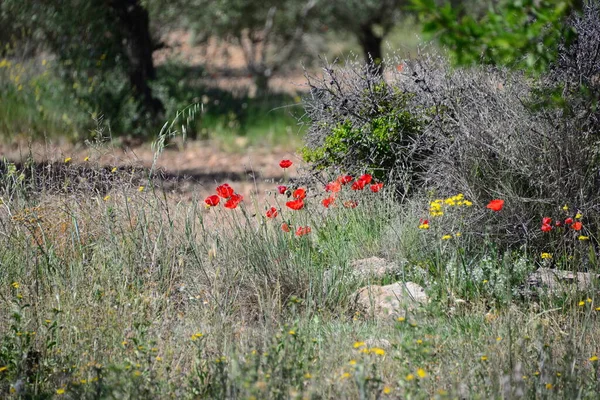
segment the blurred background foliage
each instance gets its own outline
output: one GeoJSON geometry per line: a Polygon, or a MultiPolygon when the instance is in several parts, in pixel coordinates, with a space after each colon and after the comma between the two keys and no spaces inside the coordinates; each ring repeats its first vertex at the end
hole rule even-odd
{"type": "Polygon", "coordinates": [[[203,103],[203,110],[190,133],[191,138],[206,139],[221,135],[247,135],[259,143],[264,135],[271,141],[289,141],[291,136],[300,137],[304,131],[298,119],[304,114],[299,102],[307,87],[276,84],[275,79],[299,82],[304,69],[316,72],[323,59],[348,58],[353,54],[379,64],[392,52],[399,51],[407,57],[415,55],[420,34],[447,49],[456,64],[475,64],[506,65],[534,72],[544,71],[551,63],[561,42],[575,37],[576,32],[563,27],[564,19],[581,8],[581,1],[512,0],[483,2],[468,0],[441,2],[434,0],[372,0],[358,1],[324,0],[278,1],[232,0],[71,0],[67,6],[60,0],[3,0],[0,5],[0,134],[4,137],[59,137],[74,141],[90,138],[99,124],[107,126],[113,136],[141,140],[153,139],[162,124],[179,110],[193,103],[203,103]],[[212,46],[241,55],[229,65],[227,57],[216,67],[209,52],[191,62],[186,50],[212,46]]]}

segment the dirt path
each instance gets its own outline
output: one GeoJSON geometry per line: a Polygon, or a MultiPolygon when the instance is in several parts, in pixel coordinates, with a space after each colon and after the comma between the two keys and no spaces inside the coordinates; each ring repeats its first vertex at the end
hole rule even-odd
{"type": "MultiPolygon", "coordinates": [[[[249,148],[242,153],[228,153],[221,150],[216,146],[206,142],[191,142],[183,150],[167,149],[158,158],[157,165],[163,172],[164,186],[170,194],[179,199],[186,201],[196,198],[202,198],[213,193],[216,186],[226,181],[247,198],[263,199],[266,191],[275,189],[277,185],[284,177],[283,170],[278,166],[281,159],[291,159],[295,164],[287,171],[288,177],[297,175],[297,168],[301,168],[303,164],[299,156],[289,149],[275,148],[249,148]]],[[[30,147],[25,143],[16,143],[9,145],[0,145],[0,157],[16,163],[23,163],[31,152],[36,162],[62,162],[70,156],[72,164],[87,164],[105,168],[122,167],[151,168],[154,154],[149,144],[130,149],[104,147],[98,148],[50,144],[35,144],[30,147]],[[89,156],[89,161],[84,160],[89,156]]]]}

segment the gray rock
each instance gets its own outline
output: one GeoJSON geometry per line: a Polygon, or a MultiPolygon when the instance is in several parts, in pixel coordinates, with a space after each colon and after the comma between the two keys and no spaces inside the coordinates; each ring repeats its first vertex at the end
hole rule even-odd
{"type": "Polygon", "coordinates": [[[529,275],[527,279],[527,286],[545,289],[553,293],[563,292],[569,290],[575,289],[583,291],[594,289],[595,285],[599,278],[599,275],[590,273],[578,272],[546,268],[540,268],[529,275]]]}
{"type": "Polygon", "coordinates": [[[362,277],[366,278],[371,277],[380,279],[386,276],[393,275],[397,275],[399,271],[399,267],[396,263],[377,257],[370,257],[370,258],[353,261],[350,266],[356,277],[362,277]]]}
{"type": "Polygon", "coordinates": [[[393,284],[383,286],[371,285],[361,288],[353,295],[357,311],[369,317],[377,319],[387,319],[392,318],[405,317],[407,312],[414,310],[421,304],[427,303],[429,299],[424,290],[421,286],[412,282],[397,282],[393,284]]]}

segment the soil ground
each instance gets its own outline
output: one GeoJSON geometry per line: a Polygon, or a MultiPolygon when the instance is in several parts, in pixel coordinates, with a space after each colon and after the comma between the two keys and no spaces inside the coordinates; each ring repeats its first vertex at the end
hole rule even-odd
{"type": "MultiPolygon", "coordinates": [[[[215,143],[197,141],[188,143],[182,148],[165,149],[159,157],[156,166],[163,171],[162,175],[166,177],[164,184],[169,193],[179,200],[189,201],[195,198],[202,198],[214,193],[215,186],[227,182],[246,198],[264,199],[266,192],[275,190],[277,184],[287,178],[295,176],[298,170],[303,164],[299,156],[289,149],[267,147],[263,148],[249,147],[242,154],[222,151],[215,143]],[[286,173],[278,166],[281,159],[291,159],[294,164],[286,173]]],[[[0,157],[16,163],[23,163],[31,152],[35,162],[63,162],[69,156],[74,165],[87,163],[83,160],[89,156],[89,164],[104,168],[123,167],[150,168],[153,162],[154,154],[150,144],[144,144],[136,148],[71,146],[67,144],[15,143],[9,145],[0,143],[0,157]]]]}

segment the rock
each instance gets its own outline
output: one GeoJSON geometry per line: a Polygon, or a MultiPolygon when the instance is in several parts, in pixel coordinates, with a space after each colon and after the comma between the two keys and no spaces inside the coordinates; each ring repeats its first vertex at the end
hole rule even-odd
{"type": "Polygon", "coordinates": [[[405,317],[407,311],[411,311],[417,308],[421,304],[427,303],[429,299],[424,290],[421,286],[412,282],[397,282],[393,284],[382,286],[372,285],[361,288],[354,295],[356,309],[367,316],[378,319],[405,317]]]}
{"type": "Polygon", "coordinates": [[[372,277],[380,279],[386,276],[398,274],[399,268],[397,264],[378,257],[370,257],[370,258],[353,261],[350,266],[355,275],[354,276],[367,278],[372,277]]]}
{"type": "Polygon", "coordinates": [[[590,273],[578,272],[546,268],[540,268],[529,275],[527,279],[527,286],[532,287],[544,288],[553,293],[564,291],[575,288],[578,290],[585,291],[593,289],[595,287],[594,283],[598,281],[599,275],[590,273]]]}

